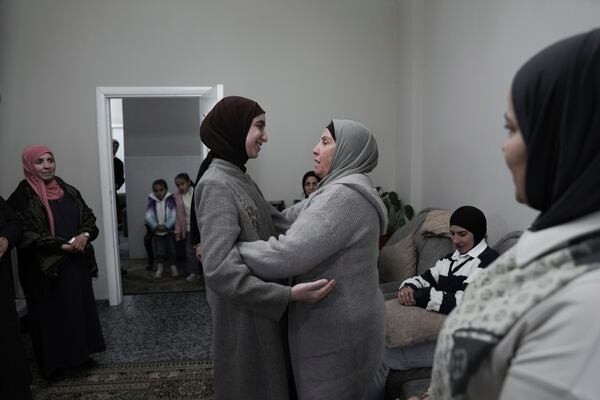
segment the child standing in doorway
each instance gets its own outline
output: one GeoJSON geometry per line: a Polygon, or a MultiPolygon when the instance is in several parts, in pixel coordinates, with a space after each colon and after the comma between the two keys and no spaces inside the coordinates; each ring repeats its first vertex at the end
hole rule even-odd
{"type": "Polygon", "coordinates": [[[177,209],[177,215],[175,227],[175,233],[176,241],[185,240],[186,258],[186,266],[188,274],[185,281],[192,282],[200,279],[200,266],[196,255],[194,246],[192,245],[190,231],[190,213],[194,189],[192,181],[187,173],[180,173],[175,178],[175,183],[178,190],[174,195],[177,209]]]}
{"type": "Polygon", "coordinates": [[[164,263],[169,263],[172,276],[176,278],[179,274],[176,264],[176,254],[174,229],[176,220],[176,205],[174,196],[168,190],[167,182],[163,179],[158,179],[152,183],[152,192],[148,197],[148,204],[145,215],[145,219],[146,223],[153,234],[152,243],[152,247],[156,268],[157,268],[155,278],[162,278],[164,270],[164,263]]]}

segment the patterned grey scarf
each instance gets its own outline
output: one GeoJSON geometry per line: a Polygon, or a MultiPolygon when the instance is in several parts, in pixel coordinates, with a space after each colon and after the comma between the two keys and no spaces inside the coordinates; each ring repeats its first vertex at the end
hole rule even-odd
{"type": "Polygon", "coordinates": [[[470,379],[482,361],[518,320],[529,310],[569,282],[582,274],[600,267],[600,230],[573,240],[559,249],[555,248],[523,266],[518,266],[516,262],[517,245],[513,247],[479,275],[466,291],[462,304],[451,313],[445,322],[438,339],[432,376],[432,381],[430,393],[431,399],[463,399],[470,379]]]}

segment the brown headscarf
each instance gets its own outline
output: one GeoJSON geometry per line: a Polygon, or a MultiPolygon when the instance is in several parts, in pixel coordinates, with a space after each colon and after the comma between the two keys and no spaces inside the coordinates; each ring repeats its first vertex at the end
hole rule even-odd
{"type": "MultiPolygon", "coordinates": [[[[214,158],[222,159],[230,162],[239,167],[242,171],[246,171],[245,165],[248,159],[245,146],[246,138],[253,119],[266,112],[254,101],[240,96],[230,96],[224,98],[217,103],[204,119],[200,127],[200,136],[202,141],[210,150],[200,167],[195,181],[196,185],[214,158]]],[[[199,230],[197,226],[194,207],[192,206],[190,220],[190,231],[192,243],[196,244],[200,242],[199,230]]],[[[191,204],[195,204],[194,199],[191,204]]]]}
{"type": "Polygon", "coordinates": [[[203,143],[211,150],[201,165],[196,182],[197,183],[210,164],[213,158],[219,158],[231,162],[245,172],[245,164],[248,159],[245,147],[246,138],[253,119],[266,112],[254,101],[240,96],[228,96],[219,101],[203,120],[200,129],[200,136],[203,143]]]}

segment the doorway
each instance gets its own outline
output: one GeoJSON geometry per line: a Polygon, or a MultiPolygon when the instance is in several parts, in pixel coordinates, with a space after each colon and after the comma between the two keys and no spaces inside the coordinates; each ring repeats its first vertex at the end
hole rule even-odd
{"type": "MultiPolygon", "coordinates": [[[[165,103],[165,100],[172,99],[174,104],[187,98],[194,102],[181,104],[195,104],[198,109],[199,122],[223,96],[223,85],[200,87],[100,87],[96,88],[98,133],[102,198],[104,243],[109,299],[110,305],[119,305],[122,299],[121,261],[119,251],[119,232],[117,220],[117,194],[115,188],[112,145],[113,127],[111,116],[111,101],[115,104],[118,98],[134,107],[150,102],[156,104],[165,103]]],[[[137,166],[131,170],[136,171],[129,180],[127,170],[125,174],[127,192],[136,193],[138,198],[141,189],[146,195],[150,190],[152,180],[156,172],[147,166],[149,154],[158,158],[163,148],[155,134],[155,139],[140,137],[128,139],[126,133],[123,142],[125,162],[129,158],[127,153],[132,154],[137,166]],[[135,182],[149,187],[136,188],[135,182]],[[139,153],[142,148],[145,154],[139,153]],[[144,181],[150,179],[150,184],[144,181]]],[[[130,239],[135,230],[136,255],[139,255],[139,246],[143,241],[139,231],[143,229],[143,224],[133,223],[129,211],[124,222],[121,218],[121,223],[127,223],[127,232],[130,239]]],[[[188,163],[194,162],[196,169],[207,150],[203,146],[186,159],[188,163]]],[[[141,204],[135,200],[136,207],[141,208],[143,213],[145,197],[141,204]]],[[[170,151],[170,158],[174,159],[178,156],[170,151]]],[[[129,241],[128,252],[132,251],[131,245],[134,241],[129,241]]],[[[152,119],[152,114],[148,114],[148,120],[152,119]]],[[[143,122],[144,118],[137,117],[143,122]]],[[[128,200],[131,196],[126,193],[128,200]]]]}

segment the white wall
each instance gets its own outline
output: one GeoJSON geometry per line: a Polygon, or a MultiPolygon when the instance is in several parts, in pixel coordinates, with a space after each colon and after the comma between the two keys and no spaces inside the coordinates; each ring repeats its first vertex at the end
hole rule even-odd
{"type": "Polygon", "coordinates": [[[502,155],[501,146],[507,136],[503,127],[507,93],[516,70],[537,51],[561,38],[600,26],[600,2],[589,0],[515,0],[495,1],[465,0],[443,1],[425,1],[423,47],[424,51],[422,129],[423,152],[422,157],[422,206],[436,206],[452,208],[468,203],[481,207],[488,217],[489,235],[492,243],[509,230],[526,228],[536,216],[536,212],[514,201],[514,187],[502,155]]]}
{"type": "MultiPolygon", "coordinates": [[[[102,222],[96,119],[95,90],[96,86],[202,86],[223,83],[226,95],[243,95],[257,99],[266,112],[270,142],[264,147],[260,159],[249,161],[249,170],[268,198],[290,201],[300,193],[300,178],[312,165],[311,149],[330,118],[354,118],[368,125],[378,138],[381,153],[380,164],[373,176],[376,183],[388,187],[394,187],[396,171],[404,171],[404,160],[396,159],[399,64],[398,22],[402,7],[396,0],[337,0],[284,2],[276,0],[169,1],[149,0],[0,0],[0,194],[8,195],[22,177],[20,153],[26,144],[45,143],[56,151],[58,174],[79,188],[102,222]]],[[[98,251],[99,277],[95,284],[97,298],[107,298],[106,276],[102,251],[98,251]]],[[[102,234],[95,244],[100,249],[105,248],[102,234]]]]}
{"type": "Polygon", "coordinates": [[[201,155],[202,147],[199,137],[200,115],[200,103],[199,98],[173,97],[171,98],[127,98],[122,100],[123,108],[123,119],[125,142],[126,149],[125,154],[129,157],[135,156],[194,155],[201,155]]]}

